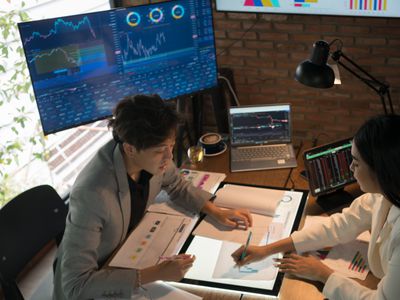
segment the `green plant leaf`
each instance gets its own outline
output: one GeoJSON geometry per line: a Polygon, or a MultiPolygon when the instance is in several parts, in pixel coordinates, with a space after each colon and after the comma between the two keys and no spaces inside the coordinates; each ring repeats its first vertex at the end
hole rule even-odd
{"type": "Polygon", "coordinates": [[[19,133],[17,129],[13,126],[12,125],[11,129],[17,136],[19,133]]]}
{"type": "Polygon", "coordinates": [[[6,57],[4,58],[8,58],[9,53],[9,49],[5,46],[3,47],[2,48],[2,55],[3,55],[6,57]]]}

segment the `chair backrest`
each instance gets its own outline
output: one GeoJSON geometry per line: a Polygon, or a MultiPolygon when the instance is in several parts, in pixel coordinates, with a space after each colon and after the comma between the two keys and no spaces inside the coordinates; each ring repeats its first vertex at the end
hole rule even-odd
{"type": "Polygon", "coordinates": [[[24,268],[41,249],[54,239],[60,241],[65,228],[65,223],[68,207],[55,190],[50,185],[41,185],[26,191],[17,196],[4,206],[0,211],[0,277],[2,282],[4,295],[7,295],[7,289],[15,289],[15,280],[20,273],[24,268]]]}

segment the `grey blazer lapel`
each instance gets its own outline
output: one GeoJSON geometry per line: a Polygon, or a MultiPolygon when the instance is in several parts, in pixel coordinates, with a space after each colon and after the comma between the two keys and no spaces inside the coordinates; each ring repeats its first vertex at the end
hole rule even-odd
{"type": "Polygon", "coordinates": [[[118,191],[119,201],[123,218],[123,235],[120,239],[124,240],[126,236],[130,220],[131,210],[131,203],[130,194],[127,177],[127,173],[121,151],[118,144],[114,149],[113,160],[116,176],[118,187],[118,191]]]}

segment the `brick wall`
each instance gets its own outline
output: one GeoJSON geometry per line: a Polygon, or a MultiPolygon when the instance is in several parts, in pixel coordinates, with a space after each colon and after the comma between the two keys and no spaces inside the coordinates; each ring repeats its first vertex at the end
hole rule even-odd
{"type": "MultiPolygon", "coordinates": [[[[218,66],[233,69],[239,99],[242,105],[284,102],[292,103],[293,110],[293,129],[295,137],[310,140],[319,135],[322,142],[349,136],[371,115],[383,112],[378,95],[352,75],[340,67],[342,84],[326,90],[313,89],[302,85],[294,80],[294,72],[300,61],[310,58],[313,42],[322,39],[329,42],[337,38],[343,41],[343,52],[378,79],[387,82],[391,85],[391,93],[396,112],[400,113],[400,18],[367,18],[297,15],[238,13],[217,12],[214,9],[214,18],[218,66]],[[250,31],[243,35],[250,27],[250,31]]],[[[204,131],[216,130],[210,101],[207,101],[205,107],[204,131]]],[[[123,0],[125,6],[139,5],[149,3],[149,0],[123,0]]],[[[163,0],[151,0],[152,3],[165,1],[163,0]]]]}
{"type": "Polygon", "coordinates": [[[329,42],[336,38],[342,39],[344,45],[343,52],[378,79],[390,83],[392,98],[398,113],[400,113],[400,19],[339,17],[324,16],[284,15],[215,12],[214,16],[218,66],[233,68],[239,98],[242,105],[284,102],[293,104],[293,130],[296,138],[311,139],[319,135],[322,141],[340,138],[350,135],[370,116],[382,112],[380,101],[377,94],[344,69],[340,68],[342,85],[324,90],[313,89],[302,85],[294,80],[294,72],[299,62],[309,58],[314,41],[322,39],[329,42]],[[241,39],[245,31],[253,26],[248,33],[241,39]],[[224,50],[236,40],[240,40],[226,50],[224,50]]]}

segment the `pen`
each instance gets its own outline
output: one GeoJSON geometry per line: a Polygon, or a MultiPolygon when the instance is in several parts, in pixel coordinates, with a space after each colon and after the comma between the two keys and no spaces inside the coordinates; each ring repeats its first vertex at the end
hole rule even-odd
{"type": "Polygon", "coordinates": [[[244,249],[240,257],[240,260],[243,260],[246,255],[246,251],[249,245],[251,238],[252,235],[252,231],[249,231],[249,233],[244,249]]]}
{"type": "MultiPolygon", "coordinates": [[[[185,258],[180,255],[174,255],[172,256],[159,256],[159,260],[169,260],[180,259],[185,258]]],[[[188,257],[192,257],[192,255],[189,255],[185,254],[187,258],[188,257]]]]}
{"type": "Polygon", "coordinates": [[[159,259],[162,260],[169,260],[174,259],[174,256],[159,256],[159,259]]]}

